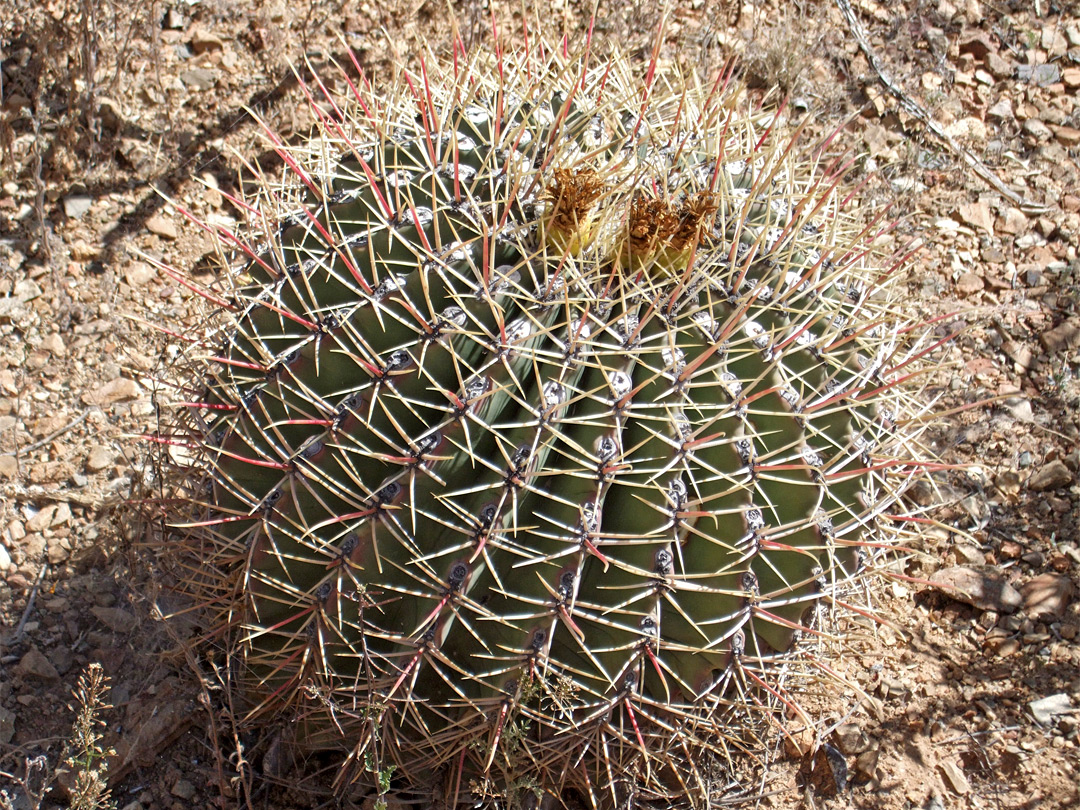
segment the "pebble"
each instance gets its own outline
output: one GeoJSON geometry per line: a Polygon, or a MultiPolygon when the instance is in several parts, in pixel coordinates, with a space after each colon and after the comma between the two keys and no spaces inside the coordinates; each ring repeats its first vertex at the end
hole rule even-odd
{"type": "Polygon", "coordinates": [[[961,768],[953,762],[947,760],[940,763],[939,767],[951,789],[958,795],[965,795],[970,792],[971,786],[961,768]]]}
{"type": "Polygon", "coordinates": [[[194,54],[198,55],[211,50],[223,50],[223,42],[218,36],[210,32],[205,31],[196,26],[192,29],[190,42],[191,48],[194,54]]]}
{"type": "Polygon", "coordinates": [[[63,339],[59,334],[54,332],[46,336],[41,343],[40,348],[58,357],[63,357],[67,351],[67,346],[63,339]]]}
{"type": "Polygon", "coordinates": [[[1003,79],[1012,76],[1014,71],[1014,63],[997,52],[992,52],[986,57],[985,64],[987,69],[995,79],[1003,79]]]}
{"type": "Polygon", "coordinates": [[[1015,235],[1021,233],[1027,226],[1028,218],[1019,208],[1009,207],[1003,213],[1002,220],[998,227],[999,231],[1005,234],[1015,235]]]}
{"type": "Polygon", "coordinates": [[[1003,404],[1005,408],[1012,417],[1021,421],[1030,422],[1034,420],[1034,413],[1030,399],[1024,397],[1016,396],[1005,400],[1003,404]]]}
{"type": "Polygon", "coordinates": [[[1072,483],[1073,475],[1063,461],[1057,459],[1040,467],[1028,480],[1028,489],[1037,492],[1041,492],[1060,489],[1072,483]]]}
{"type": "Polygon", "coordinates": [[[120,608],[100,607],[93,607],[90,612],[109,629],[115,632],[124,634],[129,633],[134,626],[135,622],[135,617],[130,613],[120,608]]]}
{"type": "Polygon", "coordinates": [[[70,556],[71,551],[70,547],[70,543],[65,537],[63,540],[49,539],[47,542],[47,560],[52,565],[58,565],[66,561],[70,556]]]}
{"type": "Polygon", "coordinates": [[[60,676],[56,669],[46,656],[34,647],[22,657],[14,669],[15,674],[28,678],[43,681],[58,681],[60,676]]]}
{"type": "Polygon", "coordinates": [[[14,299],[22,303],[27,303],[41,296],[43,292],[41,287],[35,281],[28,279],[24,279],[14,284],[14,299]]]}
{"type": "Polygon", "coordinates": [[[1003,98],[988,109],[986,115],[989,120],[1001,122],[1006,121],[1011,121],[1015,116],[1014,110],[1011,102],[1007,99],[1003,98]]]}
{"type": "Polygon", "coordinates": [[[875,779],[879,757],[879,749],[874,748],[857,755],[855,762],[855,771],[862,779],[875,779]]]}
{"type": "Polygon", "coordinates": [[[87,472],[94,473],[99,472],[110,466],[115,458],[115,454],[112,448],[102,445],[94,445],[87,456],[86,465],[87,472]]]}
{"type": "Polygon", "coordinates": [[[844,755],[856,755],[867,751],[870,747],[870,740],[860,727],[853,723],[846,723],[836,727],[835,734],[837,746],[844,755]]]}
{"type": "Polygon", "coordinates": [[[1064,575],[1052,573],[1045,573],[1036,576],[1022,586],[1021,590],[1026,614],[1033,619],[1047,619],[1062,616],[1071,599],[1073,587],[1070,579],[1064,575]]]}
{"type": "Polygon", "coordinates": [[[967,272],[961,275],[956,283],[956,289],[958,293],[965,296],[974,294],[980,291],[984,288],[984,283],[981,277],[974,273],[967,272]]]}
{"type": "Polygon", "coordinates": [[[989,566],[954,566],[935,572],[929,579],[930,583],[951,598],[971,605],[982,610],[992,610],[998,613],[1013,613],[1024,603],[1020,593],[1007,582],[1000,570],[989,566]]]}
{"type": "Polygon", "coordinates": [[[74,194],[64,198],[63,205],[65,215],[72,219],[80,219],[89,211],[93,203],[93,199],[90,195],[74,194]]]}
{"type": "Polygon", "coordinates": [[[1047,125],[1037,118],[1030,118],[1023,123],[1022,130],[1038,142],[1043,142],[1049,140],[1053,136],[1047,125]]]}
{"type": "Polygon", "coordinates": [[[1080,347],[1080,318],[1074,317],[1068,319],[1056,327],[1040,334],[1040,341],[1047,352],[1054,354],[1066,352],[1080,347]]]}
{"type": "Polygon", "coordinates": [[[133,380],[121,377],[110,381],[94,390],[83,395],[82,399],[85,404],[92,405],[106,405],[137,398],[141,392],[140,386],[133,380]]]}
{"type": "MultiPolygon", "coordinates": [[[[157,271],[152,267],[144,262],[133,262],[125,269],[124,276],[125,280],[131,287],[141,287],[153,280],[157,275],[157,271]]],[[[167,238],[175,238],[175,236],[167,238]]]]}
{"type": "Polygon", "coordinates": [[[10,555],[4,544],[0,544],[0,574],[4,573],[10,566],[12,562],[10,555]]]}
{"type": "Polygon", "coordinates": [[[8,745],[14,737],[15,727],[15,714],[4,707],[0,706],[0,744],[8,745]]]}
{"type": "Polygon", "coordinates": [[[988,234],[993,235],[993,218],[988,204],[982,201],[968,204],[961,204],[956,211],[961,221],[988,234]]]}
{"type": "Polygon", "coordinates": [[[1050,128],[1056,140],[1065,147],[1072,147],[1080,144],[1080,130],[1067,126],[1059,126],[1051,125],[1050,128]]]}
{"type": "Polygon", "coordinates": [[[26,522],[25,527],[28,532],[41,532],[50,527],[57,510],[58,504],[50,504],[43,507],[30,517],[26,522]]]}
{"type": "Polygon", "coordinates": [[[178,238],[178,231],[175,222],[171,219],[161,215],[153,215],[146,222],[146,226],[149,231],[165,239],[174,240],[178,238]]]}
{"type": "Polygon", "coordinates": [[[180,79],[184,86],[194,90],[202,91],[208,90],[214,87],[217,81],[217,76],[215,71],[205,68],[194,68],[180,73],[180,79]]]}
{"type": "Polygon", "coordinates": [[[1059,82],[1061,77],[1060,70],[1056,64],[1044,64],[1035,65],[1019,65],[1016,69],[1016,77],[1022,81],[1034,82],[1044,87],[1059,82]]]}
{"type": "Polygon", "coordinates": [[[179,779],[172,787],[170,791],[172,795],[183,800],[188,801],[192,800],[196,793],[195,787],[187,780],[183,779],[179,779]]]}
{"type": "Polygon", "coordinates": [[[1060,693],[1039,699],[1029,703],[1028,707],[1036,721],[1041,725],[1047,726],[1055,723],[1058,715],[1071,714],[1073,710],[1071,702],[1068,695],[1064,693],[1060,693]]]}
{"type": "Polygon", "coordinates": [[[0,476],[9,480],[15,478],[18,473],[18,463],[16,457],[12,455],[0,455],[0,476]]]}

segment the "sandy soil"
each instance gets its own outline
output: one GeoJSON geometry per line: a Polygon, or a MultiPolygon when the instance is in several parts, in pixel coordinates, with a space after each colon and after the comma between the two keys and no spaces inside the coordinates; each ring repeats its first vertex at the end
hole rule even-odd
{"type": "MultiPolygon", "coordinates": [[[[177,645],[198,630],[197,619],[165,626],[154,615],[172,610],[127,500],[153,478],[143,434],[155,430],[155,390],[167,373],[177,343],[147,328],[146,321],[182,332],[201,323],[203,303],[175,279],[152,269],[147,256],[207,280],[209,241],[168,199],[209,220],[231,225],[239,217],[221,192],[241,193],[241,158],[270,161],[253,111],[285,139],[301,136],[311,121],[289,67],[306,59],[317,65],[351,47],[376,82],[397,62],[416,59],[425,36],[438,54],[453,32],[446,3],[219,0],[109,4],[95,0],[8,0],[0,24],[0,780],[15,807],[67,807],[71,779],[54,773],[72,733],[75,683],[93,662],[111,679],[103,746],[115,805],[127,810],[237,806],[243,783],[215,650],[177,645]]],[[[940,321],[944,343],[933,387],[945,416],[928,432],[928,446],[953,468],[916,493],[933,518],[901,573],[987,592],[980,598],[913,582],[895,585],[885,604],[902,632],[885,630],[847,663],[871,700],[838,695],[830,741],[844,755],[852,783],[835,798],[804,785],[797,756],[776,764],[762,805],[886,808],[1064,808],[1077,806],[1080,661],[1078,428],[1080,349],[1080,16],[1075,3],[958,0],[851,3],[871,49],[899,88],[1002,183],[996,190],[883,85],[835,2],[767,0],[740,8],[728,0],[674,2],[665,26],[664,58],[712,72],[733,54],[754,95],[777,87],[813,117],[807,143],[842,125],[837,144],[856,158],[847,181],[868,210],[890,203],[899,225],[878,244],[884,250],[915,237],[923,243],[902,278],[905,308],[940,321]]],[[[600,4],[595,10],[598,41],[621,44],[636,58],[646,51],[661,18],[652,3],[600,4]]],[[[522,28],[516,4],[452,3],[463,39],[480,48],[490,41],[490,14],[510,39],[522,28]]],[[[593,8],[565,0],[544,7],[550,28],[581,38],[593,8]]],[[[303,806],[306,800],[262,785],[249,796],[250,806],[303,806]]]]}

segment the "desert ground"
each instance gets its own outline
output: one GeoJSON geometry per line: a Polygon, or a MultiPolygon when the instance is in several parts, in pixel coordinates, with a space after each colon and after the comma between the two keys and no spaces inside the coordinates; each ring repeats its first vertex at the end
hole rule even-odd
{"type": "MultiPolygon", "coordinates": [[[[179,610],[154,547],[161,536],[138,517],[156,483],[157,449],[140,437],[155,431],[178,342],[154,326],[182,334],[205,322],[206,302],[155,263],[212,282],[211,239],[177,211],[231,227],[243,217],[226,195],[244,195],[244,161],[269,159],[259,119],[286,141],[302,137],[313,121],[293,72],[324,68],[351,48],[373,82],[420,58],[445,56],[455,33],[472,48],[490,46],[493,24],[509,42],[521,35],[525,5],[499,2],[207,0],[7,0],[0,11],[0,785],[3,808],[106,807],[106,800],[79,792],[78,772],[90,771],[122,810],[333,806],[324,799],[259,781],[264,753],[252,742],[242,768],[219,649],[185,643],[197,633],[198,617],[163,623],[159,615],[179,610]],[[75,723],[80,714],[98,721],[102,739],[88,740],[75,723]]],[[[939,414],[922,439],[944,466],[910,495],[929,520],[880,605],[891,621],[861,650],[863,699],[840,694],[827,738],[845,757],[850,782],[832,796],[800,777],[800,751],[779,754],[765,783],[731,801],[751,806],[950,810],[1075,808],[1080,804],[1080,582],[1080,7],[1051,0],[800,0],[676,0],[672,3],[551,1],[542,7],[546,34],[580,42],[592,21],[597,45],[643,64],[661,30],[660,60],[710,77],[733,58],[749,100],[780,103],[811,119],[801,139],[811,145],[839,129],[831,148],[854,159],[843,184],[856,193],[855,210],[888,211],[898,224],[874,246],[886,252],[910,241],[918,247],[895,286],[903,309],[942,326],[927,393],[939,414]]],[[[359,793],[341,798],[341,806],[372,805],[359,793]]]]}

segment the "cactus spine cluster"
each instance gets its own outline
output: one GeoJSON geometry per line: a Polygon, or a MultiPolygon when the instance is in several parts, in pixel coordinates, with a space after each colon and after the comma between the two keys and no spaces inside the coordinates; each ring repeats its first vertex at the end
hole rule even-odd
{"type": "Polygon", "coordinates": [[[701,89],[647,66],[534,47],[531,52],[426,67],[383,96],[350,79],[345,97],[309,88],[319,132],[303,147],[277,146],[288,176],[246,203],[251,229],[240,235],[216,231],[236,254],[228,293],[210,293],[221,308],[220,328],[203,342],[179,423],[195,452],[183,546],[201,556],[190,583],[233,634],[250,717],[285,717],[297,746],[347,751],[345,782],[365,772],[389,774],[414,787],[440,780],[462,802],[476,792],[506,795],[524,783],[542,791],[567,786],[597,805],[675,793],[700,801],[708,781],[697,752],[754,751],[769,725],[806,722],[796,689],[828,669],[812,653],[873,563],[878,521],[907,477],[905,366],[914,358],[880,288],[889,273],[866,262],[868,237],[846,224],[833,175],[810,170],[765,136],[776,115],[739,112],[723,80],[701,89]]]}

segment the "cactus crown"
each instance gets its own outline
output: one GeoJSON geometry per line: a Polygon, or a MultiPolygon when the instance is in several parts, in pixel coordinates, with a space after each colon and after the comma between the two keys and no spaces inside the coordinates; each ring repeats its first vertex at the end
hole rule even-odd
{"type": "Polygon", "coordinates": [[[649,66],[640,73],[623,58],[600,62],[535,45],[531,52],[406,75],[395,92],[380,96],[350,80],[344,100],[318,84],[318,134],[300,148],[276,144],[289,181],[263,184],[246,235],[218,233],[241,254],[220,330],[208,340],[181,423],[199,452],[187,536],[201,557],[194,589],[234,628],[251,716],[288,712],[297,742],[308,748],[344,748],[357,772],[394,770],[417,784],[442,775],[464,800],[466,787],[505,793],[526,778],[547,789],[570,783],[597,804],[674,791],[701,798],[707,780],[694,752],[761,751],[757,736],[774,721],[809,723],[797,693],[829,669],[813,655],[883,543],[876,524],[914,468],[905,461],[912,410],[901,371],[914,357],[880,288],[888,272],[870,269],[864,235],[849,228],[834,191],[838,178],[795,163],[787,146],[766,145],[775,114],[738,112],[724,81],[702,90],[649,66]]]}

